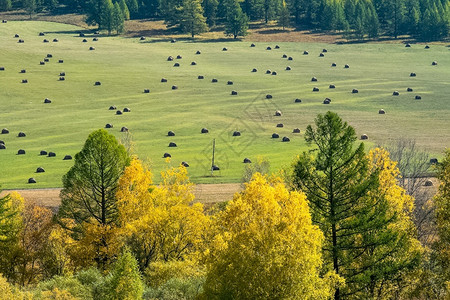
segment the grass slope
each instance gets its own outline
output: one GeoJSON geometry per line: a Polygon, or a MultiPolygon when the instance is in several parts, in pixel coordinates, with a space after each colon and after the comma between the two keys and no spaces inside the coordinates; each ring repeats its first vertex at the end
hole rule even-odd
{"type": "Polygon", "coordinates": [[[139,157],[148,161],[156,174],[168,164],[162,157],[165,151],[172,155],[171,164],[177,165],[182,161],[188,162],[192,181],[204,183],[238,182],[242,174],[244,157],[254,160],[260,154],[270,159],[273,170],[289,165],[294,156],[307,148],[303,138],[304,127],[312,123],[317,114],[332,110],[356,128],[358,134],[367,133],[370,139],[369,145],[382,144],[401,137],[416,139],[420,145],[437,155],[450,143],[449,99],[450,57],[448,47],[434,45],[428,50],[422,44],[406,48],[401,44],[330,45],[311,43],[279,43],[280,49],[274,49],[274,44],[259,43],[253,48],[246,42],[170,42],[116,37],[99,37],[99,42],[92,41],[93,35],[87,35],[85,44],[77,34],[82,29],[75,26],[48,22],[10,22],[0,25],[0,65],[6,68],[0,72],[0,128],[9,128],[10,134],[0,134],[8,149],[0,151],[0,182],[4,188],[39,188],[61,186],[61,178],[74,162],[61,160],[67,154],[74,156],[81,148],[89,133],[111,122],[115,127],[108,130],[120,139],[125,136],[119,131],[123,125],[129,128],[139,157]],[[222,169],[210,178],[211,143],[216,138],[216,163],[222,169]],[[130,108],[131,112],[119,116],[108,109],[111,104],[119,109],[130,108]],[[40,149],[57,153],[55,158],[39,156],[40,149]],[[54,55],[44,66],[39,64],[48,54],[54,55]],[[29,177],[37,178],[37,185],[26,184],[29,177]],[[330,105],[321,104],[325,96],[333,99],[330,105]],[[34,173],[38,166],[45,167],[46,173],[34,173]],[[278,72],[277,76],[264,74],[267,69],[278,72]],[[59,81],[59,73],[65,71],[66,81],[59,81]],[[209,128],[210,134],[199,134],[202,127],[209,128]],[[280,141],[284,135],[292,139],[288,144],[280,141]],[[302,134],[292,134],[292,128],[301,128],[302,134]],[[284,112],[282,117],[273,116],[276,109],[284,112]],[[270,139],[273,132],[280,133],[280,139],[270,139]],[[170,56],[182,55],[182,59],[166,60],[170,56]],[[329,49],[324,57],[318,57],[323,48],[329,49]],[[234,130],[242,131],[240,137],[231,136],[234,130]],[[28,135],[22,138],[16,137],[20,130],[28,135]],[[283,53],[293,57],[292,62],[282,57],[283,53]],[[177,136],[167,137],[168,130],[173,130],[177,136]],[[19,149],[27,150],[25,155],[16,155],[19,149]],[[178,144],[177,148],[167,147],[172,141],[178,144]],[[18,43],[15,33],[19,34],[24,43],[18,43]],[[45,97],[52,100],[52,104],[43,104],[45,97]],[[385,109],[386,115],[378,115],[379,108],[385,109]],[[311,92],[314,86],[320,87],[320,92],[311,92]],[[398,90],[401,96],[392,96],[393,90],[398,90]],[[168,83],[160,83],[161,77],[168,78],[168,83]],[[237,96],[229,95],[233,89],[239,92],[237,96]],[[353,88],[360,89],[358,94],[350,93],[353,88]],[[276,128],[276,123],[284,123],[284,128],[276,128]],[[413,100],[416,94],[422,96],[422,100],[413,100]],[[329,84],[335,84],[337,89],[328,89],[329,84]],[[303,103],[294,103],[295,98],[301,98],[303,103]],[[94,86],[94,81],[101,81],[101,86],[94,86]],[[45,37],[38,36],[38,32],[46,32],[45,37]],[[407,87],[413,88],[415,92],[406,92],[407,87]],[[438,66],[431,66],[432,61],[438,61],[438,66]],[[174,62],[179,62],[181,67],[173,67],[174,62]],[[410,72],[416,72],[416,77],[409,77],[410,72]],[[196,79],[198,75],[206,76],[203,80],[196,79]],[[218,78],[218,83],[212,83],[211,78],[218,78]],[[171,85],[178,85],[178,90],[172,90],[171,85]],[[271,94],[274,98],[266,99],[265,94],[271,94]],[[319,82],[310,82],[314,75],[319,82]],[[143,93],[144,89],[151,89],[149,94],[143,93]],[[288,64],[293,70],[284,71],[288,64]],[[25,74],[18,73],[22,69],[27,69],[25,74]],[[329,67],[333,61],[338,67],[329,67]],[[310,55],[302,55],[307,49],[310,55]],[[43,43],[44,37],[51,42],[43,43]],[[225,84],[232,79],[233,85],[225,84]]]}

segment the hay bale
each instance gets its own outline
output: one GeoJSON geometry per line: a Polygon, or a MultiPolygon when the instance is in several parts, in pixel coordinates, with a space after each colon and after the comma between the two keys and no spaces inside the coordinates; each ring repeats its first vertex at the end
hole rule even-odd
{"type": "Polygon", "coordinates": [[[297,98],[293,101],[296,103],[300,103],[303,101],[301,99],[297,98]]]}
{"type": "Polygon", "coordinates": [[[432,64],[434,66],[436,66],[438,64],[437,61],[433,61],[432,64]]]}
{"type": "Polygon", "coordinates": [[[284,124],[283,123],[279,123],[275,126],[278,128],[283,128],[284,126],[284,124]]]}
{"type": "Polygon", "coordinates": [[[430,164],[438,164],[438,159],[436,158],[431,158],[430,160],[430,164]]]}
{"type": "Polygon", "coordinates": [[[29,178],[28,181],[29,184],[33,184],[38,183],[35,181],[37,180],[33,178],[29,178]]]}
{"type": "Polygon", "coordinates": [[[109,110],[116,110],[117,109],[116,106],[111,106],[110,105],[109,110]]]}
{"type": "Polygon", "coordinates": [[[283,54],[282,58],[287,58],[287,55],[285,54],[283,54]]]}
{"type": "Polygon", "coordinates": [[[59,81],[64,81],[65,79],[65,77],[59,77],[59,81]]]}
{"type": "Polygon", "coordinates": [[[412,72],[411,74],[410,72],[410,77],[416,77],[416,73],[412,72]]]}
{"type": "Polygon", "coordinates": [[[64,72],[60,72],[59,76],[65,76],[67,74],[64,72]]]}
{"type": "Polygon", "coordinates": [[[40,61],[40,65],[45,65],[45,62],[44,61],[40,61]]]}
{"type": "Polygon", "coordinates": [[[49,58],[53,58],[53,55],[51,54],[47,54],[46,57],[49,58]]]}
{"type": "Polygon", "coordinates": [[[233,81],[227,81],[227,85],[233,85],[233,81]]]}
{"type": "Polygon", "coordinates": [[[2,23],[7,23],[7,20],[2,20],[2,23]]]}
{"type": "Polygon", "coordinates": [[[9,130],[7,128],[3,128],[1,132],[1,134],[9,134],[9,130]]]}
{"type": "Polygon", "coordinates": [[[46,39],[45,40],[44,38],[43,43],[48,43],[50,41],[46,39]]]}
{"type": "Polygon", "coordinates": [[[48,58],[44,58],[44,62],[49,62],[49,59],[48,58]]]}
{"type": "Polygon", "coordinates": [[[109,123],[108,122],[105,126],[105,128],[109,129],[114,127],[113,126],[113,125],[109,123]]]}
{"type": "Polygon", "coordinates": [[[166,153],[163,154],[163,158],[171,158],[172,157],[171,154],[166,152],[166,153]]]}
{"type": "Polygon", "coordinates": [[[381,114],[385,114],[386,112],[385,113],[384,109],[380,109],[378,113],[381,114]]]}
{"type": "Polygon", "coordinates": [[[288,57],[288,60],[291,61],[294,59],[292,57],[288,57]]]}
{"type": "Polygon", "coordinates": [[[56,37],[55,39],[54,37],[53,42],[59,42],[59,41],[56,37]]]}
{"type": "Polygon", "coordinates": [[[272,99],[273,98],[271,94],[267,94],[266,97],[266,99],[272,99]]]}
{"type": "Polygon", "coordinates": [[[144,89],[144,93],[150,93],[150,90],[148,89],[144,89]]]}
{"type": "Polygon", "coordinates": [[[189,168],[189,164],[187,162],[183,161],[182,160],[181,165],[187,168],[188,166],[189,168]]]}
{"type": "Polygon", "coordinates": [[[362,140],[367,140],[368,139],[368,135],[366,134],[362,134],[360,138],[362,140]]]}
{"type": "Polygon", "coordinates": [[[101,82],[97,81],[96,81],[94,85],[96,86],[100,86],[101,84],[101,82]]]}
{"type": "Polygon", "coordinates": [[[201,80],[205,78],[204,77],[203,75],[199,75],[198,78],[199,79],[201,80]]]}
{"type": "Polygon", "coordinates": [[[130,130],[126,127],[122,127],[120,131],[123,132],[127,132],[130,130]]]}
{"type": "Polygon", "coordinates": [[[201,131],[202,135],[203,134],[209,133],[209,130],[206,128],[202,128],[201,131]]]}
{"type": "Polygon", "coordinates": [[[178,88],[178,86],[174,85],[170,88],[173,90],[177,90],[178,88]]]}
{"type": "Polygon", "coordinates": [[[229,50],[225,47],[221,50],[223,51],[227,51],[229,50]]]}
{"type": "Polygon", "coordinates": [[[25,150],[21,149],[19,149],[17,155],[25,155],[26,154],[25,150]]]}
{"type": "Polygon", "coordinates": [[[70,155],[65,155],[63,159],[64,160],[72,160],[72,156],[70,155]]]}
{"type": "Polygon", "coordinates": [[[415,100],[421,100],[422,99],[420,95],[416,95],[415,98],[415,100]]]}
{"type": "Polygon", "coordinates": [[[331,89],[335,89],[335,85],[334,84],[330,84],[329,87],[331,89]]]}
{"type": "Polygon", "coordinates": [[[331,103],[331,99],[327,98],[326,97],[323,101],[323,104],[330,104],[331,103]]]}
{"type": "Polygon", "coordinates": [[[48,152],[48,157],[56,157],[56,153],[52,152],[48,152]]]}
{"type": "Polygon", "coordinates": [[[177,40],[173,39],[172,38],[171,43],[175,43],[176,41],[177,40]]]}
{"type": "Polygon", "coordinates": [[[0,71],[4,71],[5,69],[5,67],[1,66],[0,69],[0,71]]]}
{"type": "Polygon", "coordinates": [[[26,137],[26,134],[23,132],[19,132],[18,135],[18,137],[26,137]]]}
{"type": "Polygon", "coordinates": [[[291,69],[290,65],[289,67],[288,65],[285,70],[288,71],[292,70],[291,69]]]}
{"type": "Polygon", "coordinates": [[[191,65],[197,65],[197,64],[194,60],[193,62],[192,60],[191,65]]]}
{"type": "Polygon", "coordinates": [[[248,158],[244,158],[243,163],[251,163],[251,160],[248,158]]]}
{"type": "Polygon", "coordinates": [[[1,143],[0,144],[0,150],[5,149],[6,149],[6,148],[5,144],[1,143]]]}
{"type": "Polygon", "coordinates": [[[236,137],[234,136],[241,136],[241,133],[238,131],[234,131],[232,135],[232,136],[236,137]]]}
{"type": "Polygon", "coordinates": [[[41,150],[40,153],[40,155],[47,155],[48,154],[47,151],[43,150],[41,150]]]}
{"type": "Polygon", "coordinates": [[[26,73],[26,71],[27,70],[24,69],[20,70],[20,73],[26,73]]]}
{"type": "Polygon", "coordinates": [[[412,92],[414,90],[412,88],[408,87],[407,90],[407,92],[412,92]]]}
{"type": "Polygon", "coordinates": [[[282,114],[280,110],[278,110],[275,112],[275,116],[282,116],[282,114]]]}
{"type": "Polygon", "coordinates": [[[355,93],[359,93],[358,89],[352,89],[352,93],[355,94],[355,93]]]}
{"type": "Polygon", "coordinates": [[[216,165],[213,165],[212,168],[213,171],[217,171],[221,169],[216,165]]]}
{"type": "Polygon", "coordinates": [[[87,42],[87,39],[83,39],[82,42],[85,43],[87,42]]]}
{"type": "Polygon", "coordinates": [[[20,37],[19,34],[15,34],[14,36],[15,38],[19,38],[20,37]]]}
{"type": "Polygon", "coordinates": [[[181,65],[178,63],[176,63],[172,66],[175,67],[179,67],[181,65]]]}
{"type": "Polygon", "coordinates": [[[175,135],[174,131],[168,131],[167,135],[170,136],[175,136],[175,135]]]}
{"type": "Polygon", "coordinates": [[[392,95],[395,96],[399,96],[399,92],[398,91],[394,91],[392,95]]]}
{"type": "Polygon", "coordinates": [[[142,36],[140,38],[141,41],[146,40],[146,37],[142,36]]]}
{"type": "Polygon", "coordinates": [[[44,103],[49,104],[47,103],[52,103],[52,101],[50,99],[46,98],[44,99],[44,103]]]}
{"type": "Polygon", "coordinates": [[[0,144],[4,144],[6,143],[2,140],[0,140],[0,144]]]}
{"type": "Polygon", "coordinates": [[[274,71],[270,74],[273,75],[277,75],[277,73],[278,72],[274,71]]]}
{"type": "Polygon", "coordinates": [[[313,82],[317,82],[318,81],[316,77],[312,77],[311,80],[313,82]]]}
{"type": "Polygon", "coordinates": [[[168,146],[169,147],[177,147],[177,144],[173,142],[170,142],[168,146]]]}
{"type": "Polygon", "coordinates": [[[327,53],[328,52],[327,49],[324,48],[322,51],[323,53],[327,53]]]}
{"type": "Polygon", "coordinates": [[[349,68],[351,67],[347,64],[345,64],[344,68],[348,69],[349,68]]]}
{"type": "Polygon", "coordinates": [[[217,83],[218,81],[218,79],[214,78],[210,81],[213,83],[217,83]]]}
{"type": "Polygon", "coordinates": [[[253,42],[250,46],[251,47],[255,47],[256,46],[253,42]]]}
{"type": "Polygon", "coordinates": [[[232,92],[231,90],[231,95],[236,95],[239,93],[237,91],[233,90],[232,92]]]}
{"type": "Polygon", "coordinates": [[[122,115],[123,114],[122,111],[118,110],[116,111],[116,115],[122,115]]]}
{"type": "Polygon", "coordinates": [[[275,45],[275,49],[280,49],[280,46],[279,45],[275,45]]]}
{"type": "Polygon", "coordinates": [[[44,168],[40,167],[39,166],[36,170],[36,173],[41,173],[45,172],[44,168]]]}
{"type": "Polygon", "coordinates": [[[85,37],[85,34],[83,33],[79,33],[79,37],[85,37]]]}
{"type": "Polygon", "coordinates": [[[58,63],[63,63],[65,61],[61,59],[60,60],[59,58],[58,63]]]}
{"type": "Polygon", "coordinates": [[[332,62],[331,67],[336,67],[338,65],[335,63],[333,63],[332,62]]]}
{"type": "Polygon", "coordinates": [[[273,49],[269,46],[265,49],[267,50],[271,50],[273,49]]]}
{"type": "Polygon", "coordinates": [[[325,56],[324,53],[320,53],[319,56],[320,57],[324,57],[325,56]]]}
{"type": "Polygon", "coordinates": [[[319,90],[319,88],[317,87],[313,87],[313,91],[312,89],[313,92],[318,92],[319,90]]]}
{"type": "Polygon", "coordinates": [[[257,69],[255,68],[253,68],[251,72],[257,72],[257,69]]]}
{"type": "Polygon", "coordinates": [[[428,49],[430,48],[429,45],[427,45],[423,48],[428,49]]]}
{"type": "Polygon", "coordinates": [[[269,68],[267,71],[266,69],[266,74],[271,74],[272,72],[269,68]]]}
{"type": "Polygon", "coordinates": [[[282,138],[282,142],[290,142],[290,139],[289,138],[285,136],[285,137],[282,138]]]}
{"type": "Polygon", "coordinates": [[[94,42],[99,40],[98,39],[96,36],[94,39],[93,37],[93,40],[94,42]]]}
{"type": "Polygon", "coordinates": [[[412,46],[408,43],[404,46],[408,48],[412,46]]]}
{"type": "Polygon", "coordinates": [[[199,51],[198,49],[195,54],[198,55],[202,54],[201,53],[200,49],[199,51]]]}
{"type": "Polygon", "coordinates": [[[303,53],[303,55],[308,55],[309,53],[309,52],[305,50],[303,53]]]}
{"type": "Polygon", "coordinates": [[[132,111],[128,108],[126,106],[123,110],[123,112],[130,112],[132,111]]]}
{"type": "Polygon", "coordinates": [[[176,59],[182,59],[182,56],[181,55],[177,55],[176,59]]]}
{"type": "Polygon", "coordinates": [[[161,81],[162,83],[167,82],[167,79],[166,78],[162,78],[161,81]]]}
{"type": "Polygon", "coordinates": [[[95,50],[95,47],[91,47],[93,46],[89,47],[90,52],[91,51],[95,50]]]}
{"type": "Polygon", "coordinates": [[[171,56],[170,55],[167,59],[167,61],[173,61],[173,57],[171,56]]]}
{"type": "Polygon", "coordinates": [[[298,128],[294,128],[292,132],[293,133],[300,133],[300,129],[298,128]]]}
{"type": "Polygon", "coordinates": [[[428,179],[428,180],[425,181],[424,186],[433,186],[433,182],[432,181],[428,179]]]}
{"type": "Polygon", "coordinates": [[[275,139],[275,138],[279,138],[279,134],[275,133],[273,133],[271,137],[275,139]]]}

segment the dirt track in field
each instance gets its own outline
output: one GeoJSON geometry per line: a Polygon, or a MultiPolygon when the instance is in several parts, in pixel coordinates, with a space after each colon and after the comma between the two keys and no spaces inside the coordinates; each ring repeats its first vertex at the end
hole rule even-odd
{"type": "MultiPolygon", "coordinates": [[[[232,183],[230,184],[199,184],[195,185],[194,193],[197,201],[205,204],[209,206],[215,203],[231,200],[234,194],[242,189],[240,184],[236,183],[232,183]]],[[[52,188],[50,189],[38,189],[14,190],[18,192],[23,196],[26,201],[33,201],[40,205],[47,207],[58,207],[61,201],[60,201],[59,195],[61,188],[52,188]]],[[[12,190],[4,190],[0,195],[3,196],[12,190]]]]}

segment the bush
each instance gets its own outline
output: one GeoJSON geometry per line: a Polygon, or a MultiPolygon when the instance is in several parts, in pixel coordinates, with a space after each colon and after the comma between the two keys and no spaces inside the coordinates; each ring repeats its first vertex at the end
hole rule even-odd
{"type": "Polygon", "coordinates": [[[143,299],[153,299],[176,300],[182,300],[197,299],[201,292],[203,291],[204,277],[192,277],[190,278],[172,278],[157,288],[148,287],[144,292],[143,299]]]}

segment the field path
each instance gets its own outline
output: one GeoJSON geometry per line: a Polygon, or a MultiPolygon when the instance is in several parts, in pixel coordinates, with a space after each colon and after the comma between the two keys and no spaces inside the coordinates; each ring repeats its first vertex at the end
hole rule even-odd
{"type": "MultiPolygon", "coordinates": [[[[197,201],[209,205],[219,202],[230,200],[233,198],[233,194],[242,190],[241,184],[237,183],[231,183],[229,184],[199,184],[195,185],[194,193],[197,201]]],[[[13,190],[5,190],[0,193],[0,197],[1,197],[12,191],[17,191],[23,196],[26,201],[33,201],[40,205],[47,207],[58,207],[61,201],[59,195],[61,188],[51,188],[47,189],[35,189],[13,190]]]]}

